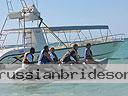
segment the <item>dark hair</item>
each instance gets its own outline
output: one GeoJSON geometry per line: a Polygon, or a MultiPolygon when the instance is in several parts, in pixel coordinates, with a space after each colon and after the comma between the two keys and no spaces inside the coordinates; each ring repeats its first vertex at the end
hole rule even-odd
{"type": "Polygon", "coordinates": [[[35,52],[35,48],[31,47],[30,49],[30,53],[34,54],[35,52]]]}
{"type": "Polygon", "coordinates": [[[49,49],[53,49],[56,50],[54,49],[56,48],[52,47],[49,49]]]}
{"type": "Polygon", "coordinates": [[[91,46],[90,42],[89,44],[88,42],[86,45],[87,48],[87,46],[91,46]]]}
{"type": "Polygon", "coordinates": [[[74,44],[73,47],[73,48],[78,47],[78,44],[74,44]]]}
{"type": "Polygon", "coordinates": [[[46,44],[46,46],[44,46],[44,50],[48,49],[49,48],[46,44]]]}
{"type": "Polygon", "coordinates": [[[31,46],[30,51],[35,50],[35,49],[36,48],[32,47],[31,46]]]}

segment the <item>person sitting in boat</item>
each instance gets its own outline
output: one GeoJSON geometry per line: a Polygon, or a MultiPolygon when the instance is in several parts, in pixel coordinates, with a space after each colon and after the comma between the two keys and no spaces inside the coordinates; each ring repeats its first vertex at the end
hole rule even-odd
{"type": "Polygon", "coordinates": [[[54,62],[50,56],[49,51],[49,47],[48,46],[44,46],[44,48],[41,52],[39,57],[38,64],[47,64],[54,63],[54,62]]]}
{"type": "Polygon", "coordinates": [[[70,64],[74,63],[72,64],[77,63],[78,63],[79,59],[78,50],[78,45],[76,44],[74,44],[72,49],[67,51],[61,59],[61,62],[65,64],[65,63],[70,64]],[[74,59],[73,61],[71,58],[71,57],[74,59]]]}
{"type": "Polygon", "coordinates": [[[56,63],[59,63],[59,60],[55,52],[55,48],[53,47],[51,47],[50,50],[50,56],[52,60],[56,63]]]}
{"type": "Polygon", "coordinates": [[[33,61],[34,59],[34,55],[33,55],[35,52],[35,48],[31,47],[29,52],[26,52],[24,55],[22,63],[22,67],[17,69],[14,74],[13,73],[12,79],[15,79],[16,74],[19,72],[32,72],[30,64],[33,64],[37,62],[33,61]]]}
{"type": "Polygon", "coordinates": [[[25,64],[34,64],[34,60],[33,62],[34,56],[33,55],[35,52],[35,48],[31,47],[33,48],[30,48],[30,51],[25,53],[23,59],[22,63],[25,64]]]}
{"type": "Polygon", "coordinates": [[[37,63],[32,60],[34,60],[34,56],[33,55],[35,52],[35,48],[31,47],[33,48],[30,48],[30,51],[25,53],[23,59],[22,64],[22,68],[26,68],[30,65],[28,64],[32,64],[37,63]]]}
{"type": "Polygon", "coordinates": [[[85,55],[84,58],[86,63],[89,64],[97,64],[99,62],[97,62],[93,59],[93,55],[91,49],[91,44],[89,43],[87,43],[85,51],[85,55]]]}

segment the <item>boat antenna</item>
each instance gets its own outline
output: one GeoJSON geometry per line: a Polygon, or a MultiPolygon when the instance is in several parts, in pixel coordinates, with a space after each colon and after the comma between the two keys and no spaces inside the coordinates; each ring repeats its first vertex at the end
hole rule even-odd
{"type": "Polygon", "coordinates": [[[27,3],[26,4],[25,0],[20,0],[21,4],[23,8],[22,13],[23,11],[23,20],[24,24],[22,25],[24,25],[23,30],[24,30],[23,37],[23,43],[25,49],[25,34],[26,36],[25,30],[26,32],[25,27],[26,29],[25,20],[25,15],[26,13],[25,8],[28,8],[27,3]]]}
{"type": "MultiPolygon", "coordinates": [[[[43,21],[43,19],[39,16],[40,22],[38,26],[39,28],[41,26],[41,22],[57,40],[61,43],[67,48],[67,45],[49,28],[46,23],[43,21]]],[[[23,9],[25,7],[28,8],[27,3],[25,2],[25,0],[20,0],[23,7],[23,9]]],[[[24,35],[23,36],[25,36],[25,15],[26,13],[24,12],[24,35]]],[[[24,39],[24,43],[25,43],[25,39],[24,39]]],[[[39,3],[36,1],[37,4],[39,3]]],[[[25,10],[24,11],[25,11],[25,10]]],[[[36,14],[35,14],[36,15],[36,14]]],[[[25,38],[25,37],[24,37],[25,38]]]]}
{"type": "Polygon", "coordinates": [[[28,8],[27,3],[26,4],[25,0],[20,0],[21,4],[24,9],[24,7],[28,8]]]}
{"type": "Polygon", "coordinates": [[[23,11],[24,22],[23,20],[24,24],[24,29],[23,27],[24,30],[23,39],[24,49],[25,47],[25,38],[26,32],[25,34],[26,29],[25,31],[26,26],[25,21],[25,13],[26,15],[25,9],[23,9],[24,13],[23,11]]]}
{"type": "Polygon", "coordinates": [[[33,4],[34,4],[34,0],[31,0],[33,4]]]}
{"type": "Polygon", "coordinates": [[[38,0],[36,0],[36,6],[38,9],[38,0]]]}
{"type": "Polygon", "coordinates": [[[12,12],[13,10],[13,8],[11,0],[6,0],[7,7],[8,9],[8,13],[12,12]]]}
{"type": "MultiPolygon", "coordinates": [[[[8,13],[12,11],[13,11],[12,3],[11,0],[6,0],[7,7],[8,9],[8,13]]],[[[8,14],[5,19],[4,23],[0,31],[0,38],[1,38],[3,30],[5,26],[8,19],[8,14]]]]}

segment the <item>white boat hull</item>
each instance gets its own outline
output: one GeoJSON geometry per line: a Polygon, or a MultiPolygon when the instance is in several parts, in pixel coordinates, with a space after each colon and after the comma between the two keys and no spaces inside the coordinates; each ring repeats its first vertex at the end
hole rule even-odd
{"type": "MultiPolygon", "coordinates": [[[[114,41],[112,42],[108,42],[104,43],[96,44],[93,45],[92,48],[93,55],[95,59],[99,59],[108,58],[116,51],[120,44],[122,44],[122,42],[120,41],[114,41]]],[[[0,60],[0,64],[12,64],[14,62],[15,63],[21,63],[21,61],[18,61],[18,60],[15,62],[14,61],[17,59],[13,58],[17,56],[20,57],[21,55],[20,56],[21,52],[20,52],[21,50],[25,52],[29,50],[30,49],[26,48],[24,49],[17,50],[19,49],[16,50],[16,49],[7,50],[9,51],[5,52],[5,54],[1,55],[0,60]]],[[[56,52],[59,58],[60,58],[64,55],[66,51],[70,49],[71,48],[62,48],[64,49],[60,49],[56,50],[56,52]]],[[[84,57],[85,47],[86,46],[81,46],[79,49],[79,51],[80,57],[84,57]]],[[[34,54],[36,55],[34,57],[36,58],[34,58],[36,62],[38,59],[38,58],[40,51],[34,54]]],[[[5,48],[4,50],[6,50],[5,48]]]]}
{"type": "MultiPolygon", "coordinates": [[[[111,41],[113,42],[108,42],[102,43],[94,44],[91,49],[93,54],[94,58],[97,59],[109,58],[118,48],[122,43],[122,41],[111,41]]],[[[80,48],[79,46],[79,52],[78,50],[80,57],[84,57],[85,47],[86,46],[81,46],[80,48]]],[[[65,48],[65,49],[60,50],[55,53],[57,53],[59,57],[63,56],[64,54],[68,49],[65,48]]]]}

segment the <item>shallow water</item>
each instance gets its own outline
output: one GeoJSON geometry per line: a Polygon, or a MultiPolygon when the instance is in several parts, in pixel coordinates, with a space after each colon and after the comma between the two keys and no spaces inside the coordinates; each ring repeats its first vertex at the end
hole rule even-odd
{"type": "Polygon", "coordinates": [[[1,92],[0,96],[11,96],[9,95],[14,96],[127,96],[127,94],[128,84],[29,84],[25,85],[17,84],[18,85],[14,84],[13,85],[11,84],[1,84],[0,88],[1,92]]]}

